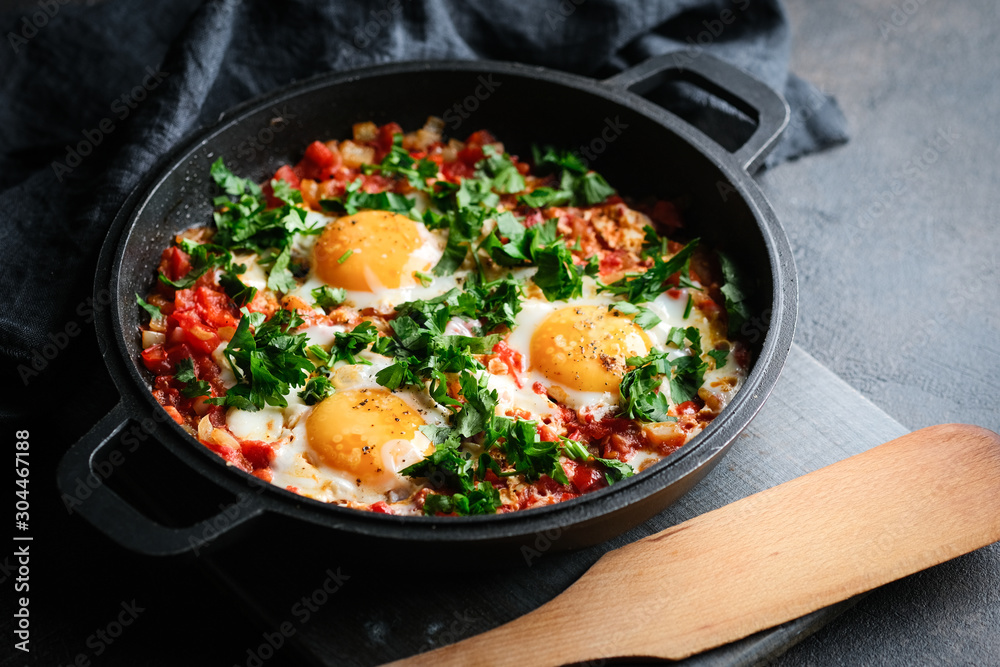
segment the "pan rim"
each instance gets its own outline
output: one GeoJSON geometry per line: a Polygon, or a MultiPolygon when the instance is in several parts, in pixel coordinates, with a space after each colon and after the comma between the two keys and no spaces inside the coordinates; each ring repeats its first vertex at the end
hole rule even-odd
{"type": "MultiPolygon", "coordinates": [[[[171,435],[157,440],[196,472],[234,492],[255,486],[267,488],[258,498],[267,511],[306,519],[361,534],[419,540],[494,540],[584,523],[618,511],[707,466],[713,465],[763,406],[788,355],[795,324],[797,289],[790,245],[779,221],[753,178],[733,161],[732,155],[674,115],[639,96],[586,77],[523,64],[492,61],[410,61],[368,67],[348,72],[328,72],[278,89],[242,103],[223,113],[216,124],[193,132],[159,160],[127,198],[111,226],[103,246],[95,280],[95,292],[109,288],[117,296],[126,247],[144,207],[150,205],[165,177],[178,165],[215,138],[266,107],[322,89],[362,79],[425,71],[494,73],[546,81],[594,94],[646,117],[665,128],[708,159],[723,174],[750,211],[767,247],[772,276],[772,313],[759,356],[741,391],[711,424],[678,451],[642,473],[612,486],[562,503],[504,514],[469,517],[392,516],[354,510],[299,496],[234,469],[200,444],[169,419],[171,435]]],[[[97,314],[98,324],[108,335],[100,337],[106,362],[131,416],[159,409],[127,348],[120,301],[115,306],[97,314]],[[149,404],[142,404],[135,396],[142,395],[149,404]]]]}

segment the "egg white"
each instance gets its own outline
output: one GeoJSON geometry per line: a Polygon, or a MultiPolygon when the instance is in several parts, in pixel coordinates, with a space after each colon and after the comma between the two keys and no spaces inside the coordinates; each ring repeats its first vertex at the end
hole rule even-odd
{"type": "MultiPolygon", "coordinates": [[[[286,397],[287,408],[269,406],[255,413],[232,409],[227,412],[227,426],[236,438],[277,443],[275,459],[271,466],[272,483],[324,502],[353,502],[367,505],[382,500],[393,502],[410,496],[420,485],[397,472],[421,460],[430,440],[418,431],[410,441],[401,440],[381,445],[383,469],[393,473],[384,483],[360,483],[351,472],[332,468],[310,451],[307,421],[314,407],[305,405],[294,388],[286,397]]],[[[547,387],[551,396],[572,409],[597,419],[617,413],[620,398],[618,392],[589,392],[558,385],[533,368],[530,352],[532,336],[544,319],[561,308],[580,305],[598,306],[606,309],[617,300],[599,291],[596,281],[585,276],[582,299],[549,302],[530,284],[506,343],[523,356],[519,382],[513,375],[476,372],[488,375],[488,388],[498,393],[497,415],[515,408],[528,418],[541,421],[558,415],[559,407],[549,396],[534,391],[535,382],[547,387]]],[[[701,332],[705,351],[713,348],[712,332],[707,319],[696,307],[684,318],[689,289],[680,289],[643,304],[662,320],[645,332],[655,350],[667,350],[671,359],[691,353],[667,344],[671,328],[695,326],[701,332]]],[[[430,284],[368,292],[348,290],[345,305],[388,312],[401,302],[431,299],[461,285],[468,272],[467,268],[445,277],[434,276],[430,284]]],[[[336,392],[357,389],[385,389],[375,381],[375,375],[393,360],[365,351],[358,356],[371,363],[352,365],[341,362],[331,370],[330,376],[336,392]]],[[[312,290],[326,284],[317,275],[313,257],[317,234],[297,234],[292,247],[293,257],[310,265],[310,272],[290,294],[313,306],[312,290]]],[[[737,392],[746,373],[737,366],[731,349],[725,367],[706,372],[704,387],[718,396],[721,405],[737,392]]],[[[411,387],[393,393],[418,413],[427,425],[448,425],[449,411],[433,401],[426,392],[411,387]]],[[[439,230],[430,231],[418,223],[421,245],[411,257],[432,267],[441,258],[448,234],[439,230]]],[[[347,331],[350,327],[318,324],[299,330],[307,334],[309,344],[329,349],[336,333],[347,331]]],[[[261,290],[266,287],[267,270],[259,265],[255,254],[236,259],[248,266],[242,281],[261,290]]],[[[224,343],[214,356],[222,368],[222,380],[229,386],[236,381],[222,354],[224,343]]],[[[473,335],[469,325],[459,319],[448,324],[448,334],[473,335]]],[[[637,452],[630,462],[640,466],[662,457],[654,453],[637,452]]],[[[520,280],[528,280],[535,272],[534,266],[513,269],[512,273],[520,280]]],[[[312,212],[312,225],[322,225],[334,217],[312,212]]],[[[484,236],[492,229],[492,221],[486,221],[484,236]]],[[[324,311],[313,305],[318,315],[324,311]]]]}

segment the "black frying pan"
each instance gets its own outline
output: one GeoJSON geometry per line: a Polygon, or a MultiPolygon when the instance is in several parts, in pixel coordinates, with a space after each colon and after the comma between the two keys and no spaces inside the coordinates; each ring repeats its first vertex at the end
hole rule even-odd
{"type": "Polygon", "coordinates": [[[59,466],[58,479],[66,503],[119,544],[138,552],[159,556],[198,550],[267,521],[269,536],[301,528],[330,541],[350,539],[362,551],[373,545],[403,547],[408,553],[489,551],[492,555],[544,541],[558,548],[579,547],[610,539],[667,507],[707,474],[760,408],[777,379],[792,340],[797,296],[792,253],[775,215],[751,177],[788,122],[788,107],[780,96],[742,71],[703,54],[658,56],[603,82],[520,64],[488,62],[431,62],[401,63],[317,77],[237,107],[215,126],[170,153],[133,193],[114,220],[102,251],[95,283],[98,300],[112,304],[97,314],[96,325],[106,363],[121,393],[121,402],[68,451],[59,466]],[[526,155],[532,141],[568,148],[588,147],[592,165],[625,195],[688,198],[692,203],[688,229],[710,245],[728,251],[755,283],[753,316],[743,330],[754,350],[753,368],[743,389],[725,411],[681,450],[644,472],[610,487],[561,504],[509,514],[480,517],[398,517],[346,509],[303,498],[230,467],[173,423],[149,393],[150,376],[140,364],[139,314],[134,295],[149,291],[162,250],[179,230],[211,220],[213,188],[208,167],[220,154],[238,174],[263,182],[283,163],[295,163],[311,140],[349,136],[352,123],[397,121],[405,128],[419,128],[429,114],[445,118],[448,135],[460,138],[477,129],[490,129],[513,154],[526,155]],[[217,508],[188,491],[198,477],[237,502],[213,517],[175,528],[152,520],[102,480],[133,451],[161,445],[180,463],[169,505],[197,504],[217,508]],[[716,95],[756,121],[757,128],[743,146],[731,152],[675,116],[640,96],[669,80],[683,80],[716,95]]]}

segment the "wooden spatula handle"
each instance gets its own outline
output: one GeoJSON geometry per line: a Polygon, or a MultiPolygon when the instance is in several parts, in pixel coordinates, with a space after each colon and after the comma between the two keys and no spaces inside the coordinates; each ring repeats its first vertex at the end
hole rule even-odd
{"type": "Polygon", "coordinates": [[[644,656],[677,659],[748,636],[1000,540],[1000,436],[982,428],[965,425],[943,425],[922,429],[791,481],[703,515],[604,555],[590,570],[561,595],[531,613],[484,634],[393,664],[446,666],[471,665],[552,666],[603,658],[644,656]]]}

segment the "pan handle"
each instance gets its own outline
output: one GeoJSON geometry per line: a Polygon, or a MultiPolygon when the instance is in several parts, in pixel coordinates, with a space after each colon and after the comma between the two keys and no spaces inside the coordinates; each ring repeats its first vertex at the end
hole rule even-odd
{"type": "Polygon", "coordinates": [[[606,85],[640,94],[652,90],[667,80],[682,80],[695,85],[727,102],[757,121],[757,126],[751,137],[732,154],[742,168],[752,174],[759,169],[789,122],[790,110],[784,98],[762,82],[737,67],[702,52],[687,50],[655,56],[602,82],[606,85]]]}
{"type": "Polygon", "coordinates": [[[63,503],[69,513],[77,512],[86,520],[120,545],[136,552],[152,556],[167,556],[192,552],[196,555],[206,545],[261,514],[264,510],[258,503],[246,502],[249,496],[221,510],[215,515],[188,527],[174,528],[165,526],[151,519],[139,511],[104,483],[116,465],[113,458],[103,465],[94,461],[100,453],[121,435],[124,443],[126,427],[129,423],[128,409],[124,401],[120,402],[69,450],[58,465],[57,480],[63,503]]]}

